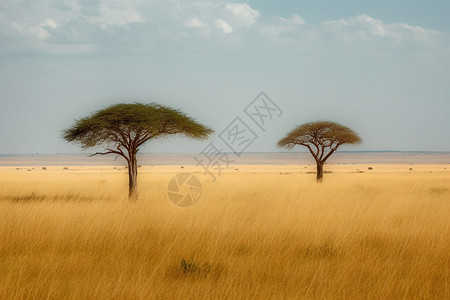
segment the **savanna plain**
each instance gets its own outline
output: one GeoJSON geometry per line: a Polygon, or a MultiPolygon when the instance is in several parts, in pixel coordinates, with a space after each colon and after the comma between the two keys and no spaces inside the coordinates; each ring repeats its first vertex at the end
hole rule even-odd
{"type": "Polygon", "coordinates": [[[0,167],[0,299],[416,299],[450,299],[450,165],[348,165],[327,165],[323,184],[316,184],[313,165],[238,165],[225,171],[214,182],[196,166],[144,166],[139,169],[139,199],[133,203],[127,201],[127,172],[123,167],[46,167],[0,167]],[[200,200],[190,208],[179,208],[169,201],[167,191],[168,181],[178,172],[192,172],[201,180],[203,188],[200,200]]]}

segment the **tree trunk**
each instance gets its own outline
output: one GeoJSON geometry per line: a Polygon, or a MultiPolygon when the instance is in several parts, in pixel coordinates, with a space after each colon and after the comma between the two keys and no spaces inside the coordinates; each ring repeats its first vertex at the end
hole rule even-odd
{"type": "Polygon", "coordinates": [[[136,153],[130,152],[130,155],[128,165],[129,185],[129,198],[132,202],[137,200],[137,160],[136,153]]]}
{"type": "Polygon", "coordinates": [[[317,162],[317,176],[316,178],[317,182],[322,182],[323,180],[323,167],[324,163],[320,162],[317,162]]]}

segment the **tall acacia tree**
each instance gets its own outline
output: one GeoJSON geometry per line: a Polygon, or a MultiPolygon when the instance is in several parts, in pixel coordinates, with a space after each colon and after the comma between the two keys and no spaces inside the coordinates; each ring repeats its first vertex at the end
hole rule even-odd
{"type": "Polygon", "coordinates": [[[63,131],[63,137],[66,141],[78,143],[84,149],[100,146],[104,145],[104,151],[92,154],[91,156],[112,154],[123,157],[126,161],[128,166],[129,184],[129,198],[134,201],[137,197],[137,155],[140,146],[149,141],[161,137],[179,134],[195,139],[206,139],[213,131],[213,130],[199,123],[194,119],[190,118],[180,111],[172,108],[154,103],[147,104],[135,103],[133,104],[117,104],[98,111],[87,117],[77,120],[73,126],[63,131]]]}
{"type": "Polygon", "coordinates": [[[327,159],[337,150],[339,146],[346,144],[357,144],[361,142],[361,138],[351,129],[338,123],[326,121],[317,121],[303,124],[297,127],[286,135],[286,136],[277,143],[278,147],[292,149],[297,145],[299,145],[307,147],[317,163],[317,182],[322,182],[323,178],[323,167],[327,159]]]}

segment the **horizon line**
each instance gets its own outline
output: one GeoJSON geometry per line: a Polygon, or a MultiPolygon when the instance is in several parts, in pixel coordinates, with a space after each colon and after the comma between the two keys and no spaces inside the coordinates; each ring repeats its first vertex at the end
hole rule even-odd
{"type": "MultiPolygon", "coordinates": [[[[450,151],[430,150],[344,150],[342,151],[338,151],[335,153],[424,153],[449,154],[450,151]]],[[[0,153],[0,156],[32,156],[55,155],[90,155],[91,153],[84,152],[70,153],[41,153],[38,152],[34,153],[0,153]]],[[[241,153],[238,155],[255,154],[287,154],[306,153],[310,153],[307,151],[280,151],[258,152],[247,152],[241,153]]],[[[193,155],[201,153],[199,152],[142,152],[138,154],[154,154],[187,155],[193,155]]],[[[227,152],[225,151],[221,153],[232,154],[237,154],[232,152],[227,152]]]]}

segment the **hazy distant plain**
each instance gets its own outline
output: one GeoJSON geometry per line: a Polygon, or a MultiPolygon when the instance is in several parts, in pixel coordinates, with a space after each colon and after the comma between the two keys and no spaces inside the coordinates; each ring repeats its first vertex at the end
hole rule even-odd
{"type": "MultiPolygon", "coordinates": [[[[450,152],[380,152],[339,152],[334,154],[327,162],[329,164],[438,164],[450,164],[450,152]]],[[[84,154],[33,154],[11,155],[0,155],[0,166],[107,166],[117,166],[126,165],[121,157],[114,160],[115,156],[101,156],[89,157],[90,153],[88,152],[84,154]]],[[[244,164],[255,165],[279,165],[306,164],[315,163],[312,157],[309,153],[301,152],[291,152],[287,153],[244,153],[239,156],[233,153],[227,153],[232,165],[240,165],[244,164]]],[[[196,165],[194,157],[200,155],[195,153],[189,154],[182,154],[144,153],[138,155],[138,163],[143,166],[174,165],[196,165]]]]}

